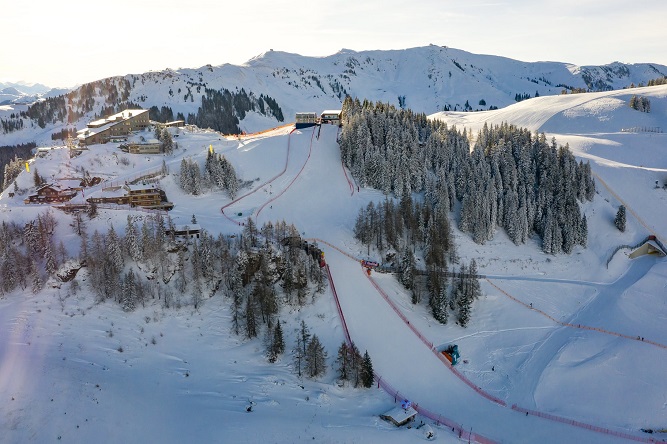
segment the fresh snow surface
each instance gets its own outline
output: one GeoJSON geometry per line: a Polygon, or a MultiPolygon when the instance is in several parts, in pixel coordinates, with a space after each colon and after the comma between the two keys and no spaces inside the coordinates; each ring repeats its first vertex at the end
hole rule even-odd
{"type": "MultiPolygon", "coordinates": [[[[551,135],[592,165],[599,191],[593,202],[583,204],[589,227],[588,249],[576,248],[572,255],[543,255],[537,238],[515,247],[501,231],[486,245],[475,245],[467,235],[455,231],[459,253],[466,263],[474,258],[488,279],[481,281],[485,296],[475,303],[468,328],[435,323],[424,304],[415,306],[393,275],[371,275],[393,306],[382,297],[355,259],[381,259],[353,239],[352,228],[359,208],[386,198],[378,191],[357,187],[342,166],[334,126],[298,130],[288,127],[240,138],[226,138],[214,132],[174,130],[180,148],[168,157],[122,154],[116,144],[98,145],[70,161],[64,148],[56,147],[30,164],[47,178],[67,177],[79,165],[117,185],[154,170],[165,160],[171,174],[159,184],[176,207],[170,214],[176,224],[187,224],[195,213],[199,225],[213,233],[238,233],[239,223],[251,215],[260,224],[283,219],[296,225],[306,238],[318,239],[327,259],[349,333],[361,351],[368,350],[378,375],[412,402],[492,441],[512,443],[616,443],[627,439],[517,412],[513,405],[644,439],[667,439],[667,435],[643,435],[640,428],[667,429],[667,380],[663,377],[667,358],[667,260],[648,256],[630,261],[624,248],[607,261],[618,245],[634,244],[651,233],[666,241],[667,192],[653,183],[667,181],[666,134],[622,132],[629,127],[667,127],[667,86],[602,93],[537,98],[494,112],[432,115],[475,132],[485,124],[505,121],[551,135]],[[184,195],[177,186],[180,161],[184,156],[203,164],[210,145],[229,159],[242,179],[253,183],[238,194],[252,193],[234,203],[220,191],[197,196],[184,195]],[[458,343],[462,362],[455,368],[475,386],[506,403],[505,407],[487,400],[459,379],[413,331],[417,331],[436,348],[458,343]],[[650,115],[626,107],[632,93],[651,98],[650,115]],[[612,220],[621,201],[629,209],[627,231],[620,234],[612,220]],[[394,307],[411,323],[402,321],[394,307]]],[[[166,310],[156,303],[126,314],[114,303],[95,304],[84,283],[81,293],[68,297],[67,287],[46,287],[42,292],[16,291],[0,298],[0,429],[2,442],[242,442],[419,442],[426,439],[425,430],[434,430],[437,443],[463,442],[451,430],[419,414],[415,425],[425,422],[424,428],[398,429],[377,417],[401,401],[374,386],[370,390],[338,386],[333,368],[336,350],[345,337],[330,287],[304,308],[281,312],[288,350],[293,345],[296,327],[303,318],[328,350],[330,369],[319,381],[296,378],[287,353],[275,364],[266,363],[261,339],[246,341],[231,334],[229,300],[218,293],[196,310],[188,306],[166,310]]],[[[24,196],[9,197],[6,190],[0,197],[0,221],[25,222],[47,208],[22,204],[24,196]]],[[[102,210],[87,230],[124,229],[129,210],[102,210]]],[[[70,217],[53,209],[60,221],[57,235],[74,256],[80,244],[69,226],[70,217]]],[[[18,177],[19,188],[29,189],[33,178],[25,172],[18,177]]],[[[101,186],[86,191],[86,198],[101,191],[101,186]]]]}

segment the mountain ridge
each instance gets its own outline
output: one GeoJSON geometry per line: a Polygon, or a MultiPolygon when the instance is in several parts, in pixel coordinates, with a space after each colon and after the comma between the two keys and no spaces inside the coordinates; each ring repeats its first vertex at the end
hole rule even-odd
{"type": "Polygon", "coordinates": [[[501,56],[478,54],[444,46],[431,45],[406,49],[358,51],[343,49],[329,56],[315,57],[270,50],[253,57],[243,64],[205,65],[199,68],[169,69],[112,77],[85,84],[63,95],[49,98],[53,102],[39,107],[39,102],[28,109],[27,117],[44,128],[49,127],[58,131],[68,124],[81,129],[88,121],[128,106],[138,106],[164,112],[158,116],[153,112],[152,119],[180,118],[200,126],[221,120],[220,115],[205,115],[202,96],[211,99],[209,93],[229,91],[228,103],[215,103],[227,116],[228,124],[214,129],[226,132],[252,132],[279,125],[281,114],[288,122],[296,112],[338,108],[346,95],[374,101],[380,101],[428,114],[444,111],[473,111],[503,108],[519,101],[539,96],[560,94],[564,92],[603,91],[642,85],[667,74],[667,66],[651,63],[627,64],[616,62],[599,66],[583,66],[554,61],[525,62],[501,56]],[[276,103],[273,112],[266,112],[267,97],[276,103]]]}

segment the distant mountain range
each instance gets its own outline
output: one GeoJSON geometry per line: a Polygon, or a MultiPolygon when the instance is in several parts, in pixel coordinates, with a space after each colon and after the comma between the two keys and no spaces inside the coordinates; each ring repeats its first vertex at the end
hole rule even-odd
{"type": "MultiPolygon", "coordinates": [[[[599,91],[646,85],[649,81],[667,76],[667,66],[649,63],[627,64],[617,62],[600,66],[580,66],[559,62],[524,62],[498,56],[473,54],[462,50],[432,45],[402,50],[378,51],[356,51],[345,49],[326,57],[310,57],[277,51],[268,51],[241,65],[204,66],[197,69],[166,70],[110,78],[82,85],[68,93],[66,101],[45,91],[29,93],[52,98],[52,103],[27,114],[34,122],[41,118],[45,128],[61,129],[65,123],[81,128],[88,120],[117,111],[128,105],[155,108],[152,117],[161,119],[182,118],[204,127],[208,126],[227,132],[238,130],[255,131],[293,120],[296,112],[339,108],[346,95],[374,101],[381,101],[428,114],[446,110],[471,111],[501,108],[519,101],[539,96],[560,94],[564,92],[599,91]]],[[[25,85],[1,85],[7,97],[18,92],[29,94],[25,85]]]]}
{"type": "Polygon", "coordinates": [[[62,88],[51,88],[42,84],[31,84],[23,82],[0,82],[0,105],[17,104],[30,104],[41,98],[53,97],[67,93],[70,89],[62,88]]]}

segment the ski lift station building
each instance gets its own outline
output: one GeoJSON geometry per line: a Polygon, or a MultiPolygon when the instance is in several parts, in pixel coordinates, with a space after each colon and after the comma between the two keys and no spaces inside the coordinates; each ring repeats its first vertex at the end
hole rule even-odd
{"type": "Polygon", "coordinates": [[[297,112],[295,118],[295,127],[298,129],[314,126],[318,124],[318,117],[316,112],[297,112]]]}
{"type": "Polygon", "coordinates": [[[320,120],[321,124],[327,124],[340,125],[341,119],[342,110],[326,110],[321,113],[320,120]]]}
{"type": "Polygon", "coordinates": [[[295,127],[298,129],[305,128],[321,124],[327,124],[340,125],[341,121],[341,116],[342,110],[325,110],[319,116],[314,112],[297,112],[295,116],[295,127]]]}

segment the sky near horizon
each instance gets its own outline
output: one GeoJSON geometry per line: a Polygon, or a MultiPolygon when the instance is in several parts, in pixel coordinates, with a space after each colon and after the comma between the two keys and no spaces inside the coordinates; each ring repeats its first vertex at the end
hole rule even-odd
{"type": "Polygon", "coordinates": [[[260,0],[229,1],[207,0],[176,1],[172,0],[119,0],[108,2],[34,0],[25,2],[13,2],[8,9],[6,0],[0,7],[0,33],[5,37],[0,49],[0,81],[40,83],[53,87],[69,87],[107,77],[170,68],[197,68],[204,65],[240,64],[270,49],[310,56],[328,56],[343,48],[355,50],[400,49],[437,44],[480,54],[498,55],[524,61],[556,61],[584,65],[599,65],[619,61],[627,63],[647,62],[667,65],[667,28],[663,23],[667,10],[667,2],[660,0],[629,2],[625,0],[546,0],[539,2],[524,0],[419,0],[413,4],[396,0],[340,0],[336,2],[291,2],[260,0]]]}

